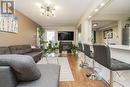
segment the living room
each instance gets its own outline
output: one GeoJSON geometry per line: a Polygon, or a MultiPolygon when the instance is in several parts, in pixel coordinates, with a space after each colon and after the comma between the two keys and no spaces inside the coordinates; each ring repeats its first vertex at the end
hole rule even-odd
{"type": "Polygon", "coordinates": [[[129,6],[130,2],[129,0],[29,0],[25,1],[21,0],[1,0],[0,3],[0,60],[0,87],[130,87],[130,78],[129,80],[130,74],[130,55],[129,53],[130,49],[129,42],[130,12],[129,6]]]}

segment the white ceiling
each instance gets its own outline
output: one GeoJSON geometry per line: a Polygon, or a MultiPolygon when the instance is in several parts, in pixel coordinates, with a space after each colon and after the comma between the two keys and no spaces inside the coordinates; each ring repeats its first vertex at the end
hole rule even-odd
{"type": "Polygon", "coordinates": [[[101,10],[98,14],[130,14],[130,0],[112,0],[110,4],[101,10]]]}
{"type": "Polygon", "coordinates": [[[48,18],[45,17],[40,15],[40,9],[34,4],[38,2],[41,3],[45,0],[25,0],[27,1],[23,0],[17,0],[15,1],[16,9],[34,21],[43,26],[75,26],[78,22],[83,14],[84,14],[87,9],[91,9],[88,7],[91,6],[92,3],[94,3],[94,0],[51,0],[53,4],[54,3],[56,5],[60,6],[60,11],[59,9],[56,13],[56,17],[48,18]]]}

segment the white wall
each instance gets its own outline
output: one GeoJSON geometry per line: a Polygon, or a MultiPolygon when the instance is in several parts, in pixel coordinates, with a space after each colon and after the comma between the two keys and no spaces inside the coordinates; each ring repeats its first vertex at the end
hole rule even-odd
{"type": "Polygon", "coordinates": [[[77,31],[75,27],[73,26],[65,26],[61,27],[46,27],[46,31],[55,31],[56,32],[56,36],[55,39],[57,43],[58,41],[58,31],[73,31],[74,33],[74,40],[72,41],[75,45],[76,44],[77,38],[77,31]]]}
{"type": "Polygon", "coordinates": [[[91,21],[89,20],[85,20],[85,21],[81,23],[81,27],[82,41],[84,43],[91,44],[92,34],[91,21]]]}

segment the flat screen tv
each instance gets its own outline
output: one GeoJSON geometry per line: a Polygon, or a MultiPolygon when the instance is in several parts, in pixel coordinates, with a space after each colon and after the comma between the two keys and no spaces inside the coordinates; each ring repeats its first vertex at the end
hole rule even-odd
{"type": "Polygon", "coordinates": [[[58,34],[58,38],[59,42],[61,40],[74,40],[74,32],[63,31],[59,31],[58,34]]]}

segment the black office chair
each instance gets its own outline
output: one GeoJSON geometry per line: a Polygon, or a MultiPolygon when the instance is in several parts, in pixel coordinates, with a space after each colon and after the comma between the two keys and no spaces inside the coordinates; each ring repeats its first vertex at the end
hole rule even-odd
{"type": "Polygon", "coordinates": [[[109,46],[101,45],[96,45],[92,46],[94,47],[94,60],[97,62],[110,70],[110,87],[113,87],[113,82],[115,82],[119,84],[119,85],[123,87],[125,86],[116,81],[113,81],[113,73],[111,72],[115,71],[126,70],[130,70],[130,64],[128,64],[124,62],[122,62],[112,58],[111,57],[109,46]]]}

